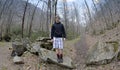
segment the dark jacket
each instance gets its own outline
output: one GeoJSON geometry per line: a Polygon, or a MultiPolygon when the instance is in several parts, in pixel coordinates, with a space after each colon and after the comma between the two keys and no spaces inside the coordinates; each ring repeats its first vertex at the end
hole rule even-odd
{"type": "Polygon", "coordinates": [[[66,38],[66,35],[65,30],[63,24],[62,25],[60,21],[59,23],[55,23],[52,25],[51,32],[51,39],[53,39],[53,37],[57,37],[60,38],[58,37],[62,38],[60,37],[66,38]]]}

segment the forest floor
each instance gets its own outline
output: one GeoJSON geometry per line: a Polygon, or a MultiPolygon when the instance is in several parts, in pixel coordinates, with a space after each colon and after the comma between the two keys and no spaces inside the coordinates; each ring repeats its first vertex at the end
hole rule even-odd
{"type": "MultiPolygon", "coordinates": [[[[85,65],[87,53],[88,53],[89,48],[92,48],[89,46],[93,46],[97,40],[95,37],[92,37],[88,35],[81,35],[81,37],[77,39],[69,41],[65,41],[64,51],[64,55],[66,55],[72,58],[76,67],[77,68],[72,70],[120,70],[120,62],[113,62],[109,64],[105,65],[97,66],[88,67],[85,65]]],[[[0,42],[0,70],[38,70],[38,67],[40,67],[40,69],[39,70],[69,70],[71,69],[64,68],[54,64],[43,64],[39,65],[38,61],[38,59],[39,61],[38,56],[32,54],[28,52],[27,51],[23,57],[25,63],[20,65],[18,65],[14,64],[12,59],[14,59],[11,56],[11,49],[10,49],[12,45],[11,44],[10,42],[0,42]]]]}
{"type": "Polygon", "coordinates": [[[11,58],[10,54],[11,54],[10,50],[9,49],[11,45],[11,43],[0,42],[0,70],[13,70],[11,69],[16,70],[18,69],[15,69],[20,67],[16,65],[16,66],[10,61],[12,61],[11,58]]]}
{"type": "MultiPolygon", "coordinates": [[[[12,43],[10,42],[0,42],[0,70],[69,70],[71,69],[64,68],[54,64],[50,64],[46,63],[39,64],[39,57],[35,55],[30,53],[31,52],[26,52],[22,55],[23,61],[24,59],[24,64],[20,64],[19,66],[19,64],[17,65],[13,63],[13,57],[11,57],[12,47],[12,43]]],[[[73,60],[74,59],[75,51],[74,47],[74,43],[78,41],[80,39],[74,39],[76,40],[66,41],[65,40],[65,44],[63,45],[65,45],[64,50],[64,55],[70,56],[73,60]]]]}
{"type": "Polygon", "coordinates": [[[82,36],[78,42],[76,44],[75,42],[76,55],[75,59],[73,60],[75,60],[75,64],[77,64],[77,68],[74,70],[120,70],[120,61],[114,61],[111,63],[106,65],[94,66],[89,66],[89,67],[85,65],[86,59],[87,54],[89,50],[91,47],[92,46],[97,42],[98,38],[97,37],[93,37],[89,35],[82,35],[82,36]]]}

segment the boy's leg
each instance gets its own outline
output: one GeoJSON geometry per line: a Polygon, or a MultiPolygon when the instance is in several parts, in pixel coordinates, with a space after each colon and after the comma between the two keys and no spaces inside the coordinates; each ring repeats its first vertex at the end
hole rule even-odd
{"type": "Polygon", "coordinates": [[[53,47],[55,50],[57,58],[58,63],[60,58],[59,52],[58,45],[58,39],[54,37],[53,40],[53,47]]]}
{"type": "Polygon", "coordinates": [[[58,59],[59,57],[59,49],[56,48],[56,53],[58,59]]]}
{"type": "Polygon", "coordinates": [[[59,43],[59,49],[60,61],[62,64],[63,60],[63,40],[64,39],[60,38],[59,43]]]}
{"type": "Polygon", "coordinates": [[[56,49],[57,59],[58,63],[63,63],[63,49],[56,49]]]}
{"type": "Polygon", "coordinates": [[[60,54],[60,62],[63,62],[63,49],[59,49],[59,54],[60,52],[59,56],[60,54]]]}
{"type": "Polygon", "coordinates": [[[58,63],[60,63],[60,54],[59,49],[56,48],[56,52],[57,58],[58,63]]]}
{"type": "Polygon", "coordinates": [[[63,49],[59,49],[59,54],[63,54],[63,49]]]}

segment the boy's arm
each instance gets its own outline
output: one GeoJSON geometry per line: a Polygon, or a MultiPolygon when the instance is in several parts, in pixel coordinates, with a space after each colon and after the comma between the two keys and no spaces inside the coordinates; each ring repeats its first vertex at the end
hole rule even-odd
{"type": "Polygon", "coordinates": [[[63,36],[65,38],[66,38],[66,34],[65,29],[63,24],[62,24],[63,36]]]}
{"type": "Polygon", "coordinates": [[[54,26],[52,24],[51,33],[51,39],[53,39],[54,31],[54,26]]]}

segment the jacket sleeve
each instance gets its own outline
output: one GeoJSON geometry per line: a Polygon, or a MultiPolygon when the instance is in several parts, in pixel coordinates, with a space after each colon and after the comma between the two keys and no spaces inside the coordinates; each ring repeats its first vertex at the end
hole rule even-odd
{"type": "Polygon", "coordinates": [[[55,25],[52,25],[51,32],[51,39],[53,39],[54,33],[54,29],[55,31],[54,26],[55,25]]]}
{"type": "Polygon", "coordinates": [[[66,38],[66,34],[65,29],[63,23],[62,25],[63,37],[66,38]]]}

